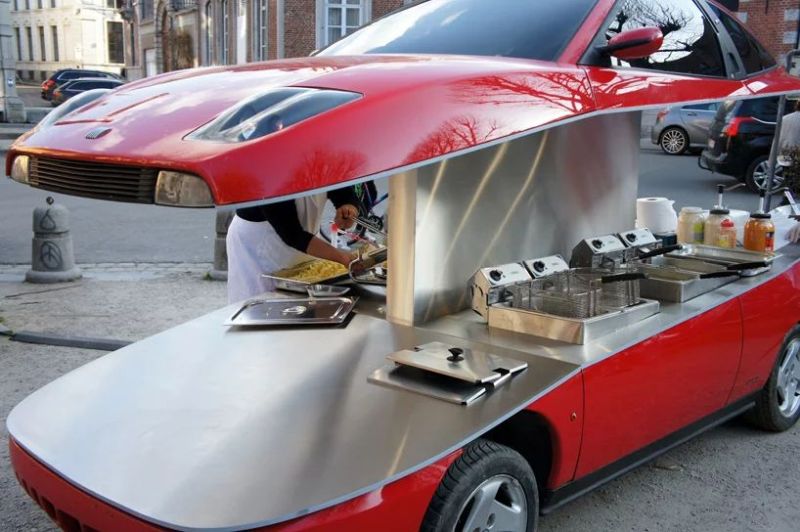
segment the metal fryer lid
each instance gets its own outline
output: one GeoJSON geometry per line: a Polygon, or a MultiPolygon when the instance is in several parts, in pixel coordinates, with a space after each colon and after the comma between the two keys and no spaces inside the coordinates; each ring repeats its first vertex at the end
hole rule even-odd
{"type": "Polygon", "coordinates": [[[400,365],[410,366],[463,381],[476,384],[492,383],[499,380],[504,376],[519,372],[527,368],[527,363],[517,360],[475,350],[457,347],[438,342],[433,342],[419,346],[413,350],[404,350],[389,354],[387,359],[400,365]]]}

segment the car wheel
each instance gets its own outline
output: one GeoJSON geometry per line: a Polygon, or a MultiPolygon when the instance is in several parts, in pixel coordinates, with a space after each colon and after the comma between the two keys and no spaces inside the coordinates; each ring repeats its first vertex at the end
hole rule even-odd
{"type": "Polygon", "coordinates": [[[664,152],[670,155],[679,155],[685,152],[689,145],[689,141],[688,136],[685,131],[677,127],[671,127],[664,130],[661,134],[659,141],[660,146],[664,152]]]}
{"type": "Polygon", "coordinates": [[[420,528],[422,532],[470,532],[477,531],[532,532],[536,530],[538,518],[538,491],[534,474],[526,460],[511,448],[486,440],[477,440],[466,448],[461,456],[450,466],[435,493],[420,528]]]}
{"type": "Polygon", "coordinates": [[[770,377],[766,385],[759,394],[754,408],[747,415],[749,421],[761,429],[776,432],[782,432],[794,426],[800,417],[800,327],[795,327],[790,333],[782,346],[770,377]]]}
{"type": "MultiPolygon", "coordinates": [[[[745,182],[748,188],[753,192],[757,193],[766,188],[768,178],[769,164],[769,158],[765,155],[761,155],[751,162],[745,173],[745,182]]],[[[773,189],[780,187],[783,182],[783,178],[781,174],[780,167],[775,172],[775,178],[773,184],[773,189]]]]}

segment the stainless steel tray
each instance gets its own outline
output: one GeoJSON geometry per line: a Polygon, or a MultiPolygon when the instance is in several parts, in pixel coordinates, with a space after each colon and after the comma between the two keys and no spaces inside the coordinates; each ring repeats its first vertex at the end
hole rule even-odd
{"type": "Polygon", "coordinates": [[[773,262],[778,255],[771,253],[762,253],[739,249],[733,249],[702,245],[692,245],[686,244],[682,249],[670,252],[664,256],[668,257],[694,259],[715,263],[727,265],[755,262],[765,262],[769,263],[773,262]]]}
{"type": "Polygon", "coordinates": [[[469,405],[487,393],[487,387],[483,385],[477,385],[431,373],[416,368],[389,364],[374,371],[368,378],[368,382],[385,386],[392,388],[416,393],[460,405],[469,405]]]}
{"type": "Polygon", "coordinates": [[[354,307],[356,299],[340,297],[337,298],[289,298],[259,299],[249,300],[230,317],[224,324],[228,326],[257,326],[280,325],[331,325],[342,324],[354,307]]]}

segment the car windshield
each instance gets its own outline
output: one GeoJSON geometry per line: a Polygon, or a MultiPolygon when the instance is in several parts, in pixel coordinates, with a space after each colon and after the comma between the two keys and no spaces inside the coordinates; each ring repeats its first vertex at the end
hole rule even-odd
{"type": "Polygon", "coordinates": [[[596,2],[589,0],[426,0],[391,14],[345,37],[322,51],[320,55],[388,54],[399,53],[424,54],[448,54],[509,57],[555,61],[596,2]]]}

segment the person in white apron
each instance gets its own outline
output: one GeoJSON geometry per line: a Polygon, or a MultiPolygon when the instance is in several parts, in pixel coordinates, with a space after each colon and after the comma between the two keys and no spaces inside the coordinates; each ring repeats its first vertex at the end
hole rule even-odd
{"type": "Polygon", "coordinates": [[[336,222],[339,227],[351,227],[359,211],[355,206],[357,200],[351,186],[340,190],[306,196],[302,198],[238,210],[229,227],[226,240],[228,263],[228,303],[238,302],[273,290],[275,285],[271,279],[264,278],[262,274],[290,267],[310,259],[309,255],[348,265],[355,256],[349,252],[335,248],[318,237],[326,200],[330,199],[336,208],[336,222]]]}

